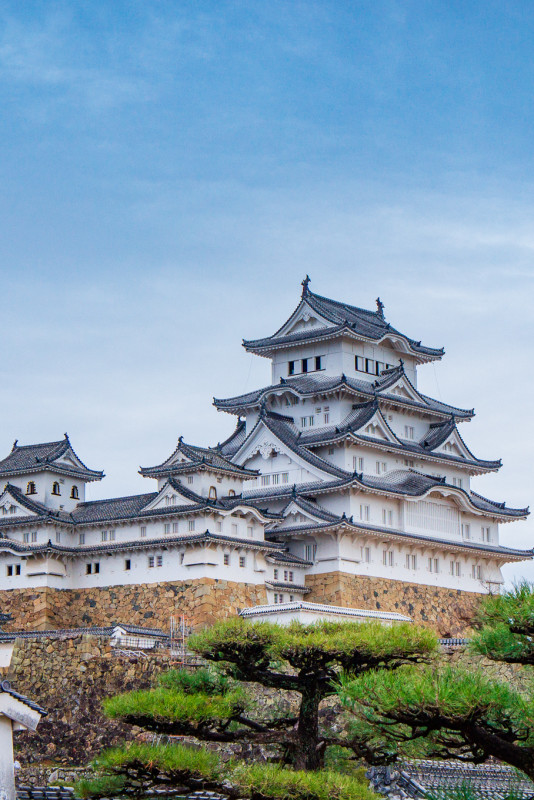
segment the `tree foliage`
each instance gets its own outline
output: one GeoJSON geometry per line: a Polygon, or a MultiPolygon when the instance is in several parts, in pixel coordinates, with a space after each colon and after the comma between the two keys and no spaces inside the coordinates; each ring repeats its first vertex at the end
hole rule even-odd
{"type": "MultiPolygon", "coordinates": [[[[395,757],[404,743],[424,740],[426,754],[449,758],[453,757],[479,763],[492,756],[513,765],[534,779],[534,693],[524,695],[509,685],[490,678],[471,667],[435,664],[417,666],[403,666],[394,672],[373,671],[358,675],[345,674],[340,683],[339,693],[343,703],[356,717],[351,736],[365,740],[370,750],[369,758],[395,757]]],[[[528,672],[534,662],[534,649],[532,637],[534,630],[534,588],[526,583],[501,596],[490,596],[485,600],[480,614],[481,630],[474,638],[471,646],[473,651],[493,660],[522,664],[528,672]]]]}
{"type": "Polygon", "coordinates": [[[287,627],[269,623],[250,623],[238,619],[222,622],[193,636],[189,641],[190,648],[223,671],[223,677],[215,677],[204,670],[193,676],[186,672],[170,672],[153,690],[134,692],[108,699],[103,706],[109,716],[150,730],[169,734],[194,736],[202,741],[237,742],[279,746],[281,761],[299,769],[315,770],[323,767],[325,751],[329,745],[347,744],[346,739],[320,729],[319,704],[336,691],[334,683],[342,669],[358,674],[371,670],[393,670],[404,664],[420,662],[435,652],[438,640],[431,632],[408,624],[391,627],[378,623],[319,623],[307,626],[295,623],[287,627]],[[276,690],[293,692],[301,696],[295,715],[274,716],[268,720],[254,718],[252,705],[242,687],[243,682],[254,683],[276,690]]]}

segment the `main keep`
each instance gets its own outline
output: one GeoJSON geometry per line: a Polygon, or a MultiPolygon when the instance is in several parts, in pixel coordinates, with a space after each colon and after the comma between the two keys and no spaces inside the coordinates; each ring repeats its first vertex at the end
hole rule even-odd
{"type": "Polygon", "coordinates": [[[499,545],[499,523],[527,518],[528,509],[512,509],[470,490],[471,477],[500,469],[500,460],[482,460],[472,453],[458,429],[475,411],[457,408],[423,395],[417,388],[417,367],[442,358],[443,350],[426,346],[395,329],[386,319],[381,301],[372,312],[312,293],[306,278],[298,307],[280,329],[267,338],[243,341],[247,351],[272,360],[272,384],[244,395],[213,401],[219,410],[237,416],[236,430],[224,443],[207,448],[187,444],[180,438],[174,452],[161,464],[139,470],[158,487],[147,494],[85,502],[85,483],[102,479],[103,473],[84,466],[67,437],[57,442],[15,446],[0,463],[0,478],[5,485],[0,498],[1,611],[11,613],[16,629],[106,626],[117,620],[167,627],[170,616],[184,614],[197,625],[235,613],[246,607],[282,605],[299,601],[367,610],[386,619],[401,614],[434,627],[445,637],[466,631],[481,594],[500,591],[502,564],[532,557],[532,553],[499,545]]]}

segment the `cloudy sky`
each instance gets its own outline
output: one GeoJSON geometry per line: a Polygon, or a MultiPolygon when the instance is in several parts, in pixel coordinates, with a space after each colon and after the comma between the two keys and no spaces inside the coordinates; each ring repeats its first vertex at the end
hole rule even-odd
{"type": "MultiPolygon", "coordinates": [[[[243,0],[119,0],[98,2],[5,0],[0,7],[0,130],[1,410],[0,449],[7,454],[15,437],[22,443],[60,438],[65,430],[87,465],[106,470],[107,479],[89,489],[92,498],[146,491],[151,482],[137,475],[138,466],[158,463],[172,451],[179,434],[198,444],[212,444],[228,436],[235,419],[216,413],[210,401],[269,383],[268,362],[243,352],[239,341],[272,333],[297,304],[302,277],[309,272],[314,291],[370,308],[380,294],[389,322],[426,343],[447,348],[443,363],[420,369],[420,386],[428,393],[463,408],[475,406],[477,417],[460,430],[479,457],[504,459],[502,472],[475,480],[477,491],[516,507],[534,503],[533,444],[534,156],[534,7],[531,2],[411,0],[243,0]]],[[[502,526],[504,544],[534,547],[534,521],[502,526]]],[[[534,576],[534,567],[521,565],[514,573],[534,576]]]]}

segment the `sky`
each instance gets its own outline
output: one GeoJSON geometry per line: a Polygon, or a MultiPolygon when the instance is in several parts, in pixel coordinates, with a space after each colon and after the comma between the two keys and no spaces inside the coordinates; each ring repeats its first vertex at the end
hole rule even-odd
{"type": "MultiPolygon", "coordinates": [[[[178,435],[195,444],[213,444],[229,435],[236,420],[213,409],[212,400],[269,384],[269,361],[244,353],[240,340],[272,334],[298,304],[303,276],[310,274],[312,291],[372,309],[379,294],[389,322],[427,345],[446,348],[444,361],[420,368],[420,389],[459,407],[475,407],[478,416],[460,429],[469,446],[480,458],[504,458],[501,472],[474,479],[476,491],[518,508],[534,503],[533,469],[534,207],[534,5],[527,1],[340,0],[248,2],[151,0],[3,2],[0,6],[0,367],[0,450],[7,455],[15,438],[20,444],[58,439],[67,431],[77,453],[90,468],[105,469],[106,479],[89,487],[89,499],[152,490],[152,482],[137,475],[138,467],[159,463],[174,450],[178,435]]],[[[502,525],[502,543],[527,548],[534,547],[534,521],[502,525]]],[[[534,563],[506,567],[507,580],[534,576],[534,563]]]]}

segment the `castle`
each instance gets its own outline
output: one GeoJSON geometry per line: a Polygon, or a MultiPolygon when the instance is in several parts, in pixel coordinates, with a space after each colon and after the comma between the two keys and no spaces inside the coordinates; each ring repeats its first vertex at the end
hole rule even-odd
{"type": "Polygon", "coordinates": [[[272,336],[242,342],[247,351],[272,360],[272,384],[244,395],[213,401],[218,410],[237,416],[235,432],[214,448],[187,444],[180,438],[173,453],[159,465],[141,468],[140,474],[156,482],[153,491],[140,495],[85,502],[85,483],[102,480],[103,472],[86,467],[67,438],[50,443],[14,446],[0,464],[0,596],[2,610],[12,614],[15,627],[25,629],[109,625],[111,620],[166,626],[170,615],[181,613],[200,623],[252,606],[285,604],[303,598],[313,602],[404,615],[437,628],[444,635],[455,635],[465,629],[482,594],[500,589],[502,564],[532,557],[532,552],[501,547],[498,524],[526,518],[529,509],[513,509],[471,491],[471,477],[500,469],[501,461],[480,459],[471,452],[458,429],[475,411],[457,408],[423,395],[417,388],[417,367],[441,359],[445,352],[405,336],[386,321],[381,301],[373,312],[312,293],[306,277],[298,307],[272,336]]]}

